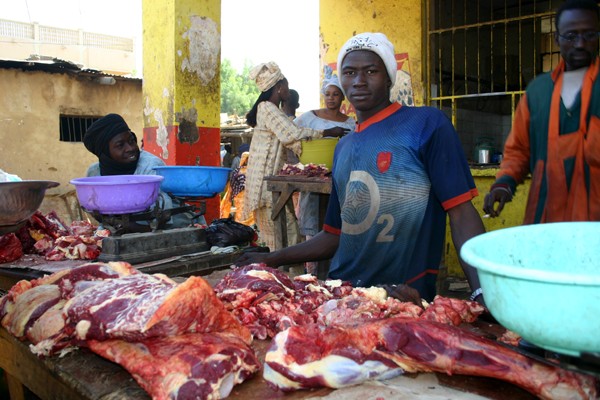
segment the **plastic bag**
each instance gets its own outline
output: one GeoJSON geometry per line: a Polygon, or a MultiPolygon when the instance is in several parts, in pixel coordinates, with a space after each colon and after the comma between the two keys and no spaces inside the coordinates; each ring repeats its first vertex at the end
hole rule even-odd
{"type": "Polygon", "coordinates": [[[253,228],[249,226],[236,222],[230,216],[230,218],[214,220],[206,229],[207,239],[207,243],[211,246],[216,246],[223,247],[235,245],[240,245],[254,241],[257,239],[257,234],[253,228]]]}

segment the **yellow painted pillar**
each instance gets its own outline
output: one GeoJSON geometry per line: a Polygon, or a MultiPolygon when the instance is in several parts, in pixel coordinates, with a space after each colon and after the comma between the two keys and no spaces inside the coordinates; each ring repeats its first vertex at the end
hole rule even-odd
{"type": "MultiPolygon", "coordinates": [[[[321,78],[330,73],[337,73],[337,58],[339,50],[348,39],[357,33],[366,32],[383,32],[394,45],[398,67],[398,75],[392,97],[406,105],[422,105],[424,98],[422,64],[422,0],[372,0],[367,2],[360,0],[320,0],[320,54],[321,78]]],[[[341,111],[354,116],[354,111],[349,103],[345,102],[341,111]]]]}
{"type": "MultiPolygon", "coordinates": [[[[144,149],[160,157],[169,165],[189,165],[220,166],[220,58],[221,40],[220,36],[221,0],[143,0],[143,53],[144,149]]],[[[207,200],[206,218],[208,223],[219,215],[219,198],[207,200]]]]}

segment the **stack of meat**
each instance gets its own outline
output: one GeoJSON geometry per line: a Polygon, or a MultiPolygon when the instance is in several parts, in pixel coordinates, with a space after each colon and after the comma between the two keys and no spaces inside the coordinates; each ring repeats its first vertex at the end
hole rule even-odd
{"type": "Polygon", "coordinates": [[[232,388],[260,370],[261,365],[250,345],[253,336],[273,339],[265,357],[264,378],[273,389],[288,391],[322,386],[336,388],[358,384],[371,379],[387,379],[406,372],[437,372],[492,377],[517,385],[543,399],[595,399],[598,395],[598,381],[595,377],[576,373],[523,356],[508,347],[475,334],[463,326],[474,321],[485,309],[475,302],[439,297],[423,307],[389,298],[382,288],[356,288],[337,280],[321,281],[306,275],[291,279],[280,271],[258,264],[233,269],[213,289],[201,277],[191,277],[179,285],[165,276],[141,274],[127,263],[90,263],[78,268],[67,270],[36,280],[18,282],[0,302],[0,323],[14,336],[32,341],[31,350],[41,356],[68,352],[80,345],[123,366],[154,399],[221,398],[228,396],[232,388]]]}
{"type": "Polygon", "coordinates": [[[39,254],[44,256],[46,260],[57,261],[68,259],[94,260],[98,257],[101,251],[102,238],[108,236],[109,230],[98,230],[90,223],[86,221],[75,221],[69,226],[62,222],[53,210],[45,216],[38,211],[27,221],[25,226],[16,232],[0,236],[0,263],[5,263],[17,260],[25,254],[39,254]]]}
{"type": "Polygon", "coordinates": [[[313,275],[303,275],[292,278],[280,271],[261,264],[252,264],[235,269],[224,277],[215,287],[216,295],[241,323],[248,328],[257,339],[272,338],[278,333],[292,326],[314,323],[329,325],[350,320],[367,320],[396,317],[400,316],[425,319],[458,325],[464,322],[473,322],[485,309],[476,302],[468,302],[438,296],[426,310],[415,304],[400,301],[387,295],[386,291],[380,287],[362,288],[353,288],[350,283],[339,280],[320,281],[313,275]]]}
{"type": "Polygon", "coordinates": [[[237,268],[222,279],[215,287],[217,296],[239,321],[251,331],[255,338],[260,339],[272,338],[277,333],[293,325],[302,325],[317,321],[316,309],[328,300],[347,296],[352,290],[351,284],[330,280],[323,282],[310,275],[305,275],[291,279],[284,272],[258,264],[251,264],[244,267],[237,268]]]}
{"type": "Polygon", "coordinates": [[[278,175],[289,176],[295,176],[316,177],[323,178],[329,176],[331,172],[330,172],[328,168],[323,165],[319,165],[310,163],[305,165],[301,164],[285,164],[278,174],[278,175]]]}
{"type": "Polygon", "coordinates": [[[484,310],[478,303],[438,296],[424,308],[389,298],[382,288],[353,288],[340,281],[321,282],[310,276],[300,276],[291,280],[279,271],[260,265],[251,265],[233,270],[215,288],[218,296],[233,314],[258,337],[275,336],[265,358],[264,377],[273,388],[286,391],[324,386],[334,388],[357,384],[372,379],[387,379],[406,372],[437,372],[492,377],[517,385],[543,399],[596,399],[598,394],[598,380],[594,377],[573,372],[528,358],[503,345],[463,329],[460,325],[474,322],[484,310]]]}
{"type": "Polygon", "coordinates": [[[18,338],[31,340],[31,351],[41,356],[65,353],[79,346],[87,347],[96,353],[123,366],[154,399],[223,398],[228,396],[234,385],[240,383],[259,370],[261,366],[250,344],[251,336],[248,330],[240,325],[224,307],[206,281],[199,277],[191,277],[179,285],[165,276],[141,274],[127,263],[90,263],[74,269],[62,271],[37,280],[19,282],[0,301],[0,322],[9,332],[18,338]]]}

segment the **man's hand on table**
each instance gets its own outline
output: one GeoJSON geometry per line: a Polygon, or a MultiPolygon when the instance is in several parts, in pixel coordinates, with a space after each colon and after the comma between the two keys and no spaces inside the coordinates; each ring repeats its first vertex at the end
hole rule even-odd
{"type": "Polygon", "coordinates": [[[239,267],[255,263],[263,263],[269,266],[273,265],[269,265],[268,258],[271,253],[265,252],[245,251],[239,258],[235,260],[234,264],[239,267]]]}
{"type": "Polygon", "coordinates": [[[403,302],[410,302],[417,305],[423,307],[422,303],[421,298],[417,290],[407,285],[403,284],[397,285],[378,285],[386,290],[388,296],[395,298],[403,302]]]}

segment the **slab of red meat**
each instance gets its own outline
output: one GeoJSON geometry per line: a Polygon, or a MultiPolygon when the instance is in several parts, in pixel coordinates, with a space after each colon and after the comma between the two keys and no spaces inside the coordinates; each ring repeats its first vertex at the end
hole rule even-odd
{"type": "Polygon", "coordinates": [[[428,320],[440,322],[457,326],[464,322],[471,323],[475,321],[485,310],[485,308],[475,301],[468,301],[452,298],[440,296],[436,296],[431,304],[427,308],[421,317],[428,320]]]}
{"type": "Polygon", "coordinates": [[[316,309],[326,301],[349,293],[352,289],[349,284],[339,281],[319,281],[314,277],[306,275],[297,277],[292,280],[284,273],[276,269],[267,267],[263,264],[251,264],[234,270],[223,278],[214,288],[218,297],[240,322],[249,329],[256,338],[263,339],[270,337],[292,325],[299,325],[315,322],[317,318],[316,309]]]}
{"type": "Polygon", "coordinates": [[[40,235],[42,236],[47,235],[53,238],[57,238],[61,236],[65,236],[70,234],[68,227],[60,220],[55,211],[52,211],[45,216],[40,212],[36,211],[29,220],[27,224],[28,229],[33,238],[37,240],[40,238],[35,236],[40,235]]]}
{"type": "Polygon", "coordinates": [[[240,268],[236,268],[221,279],[215,287],[219,299],[225,302],[230,309],[238,307],[248,308],[253,304],[265,300],[264,297],[267,296],[271,299],[280,299],[293,297],[294,291],[294,285],[289,276],[284,273],[273,268],[267,267],[263,264],[251,264],[240,268]]]}
{"type": "Polygon", "coordinates": [[[96,227],[87,221],[73,221],[69,226],[69,231],[75,236],[93,236],[96,229],[96,227]]]}
{"type": "Polygon", "coordinates": [[[343,326],[339,325],[325,327],[316,325],[295,326],[277,335],[266,355],[265,361],[264,378],[275,388],[287,390],[324,386],[336,388],[360,383],[369,379],[385,379],[402,372],[437,372],[481,376],[499,379],[516,385],[543,399],[595,399],[598,394],[598,380],[592,376],[580,374],[542,363],[519,354],[497,343],[451,325],[421,319],[391,318],[343,326]]]}
{"type": "Polygon", "coordinates": [[[65,327],[65,322],[62,310],[67,300],[61,299],[49,308],[44,311],[39,318],[30,321],[28,330],[26,328],[26,338],[32,343],[36,344],[53,337],[60,337],[65,327]]]}
{"type": "Polygon", "coordinates": [[[13,335],[19,338],[25,337],[27,331],[40,316],[60,301],[60,291],[58,285],[40,285],[32,288],[26,291],[17,298],[10,310],[2,320],[2,325],[13,335]]]}
{"type": "Polygon", "coordinates": [[[6,314],[11,311],[14,307],[18,297],[30,289],[42,285],[47,285],[56,284],[60,289],[61,293],[60,297],[64,299],[70,298],[72,294],[70,293],[74,288],[77,282],[84,281],[88,282],[98,280],[114,278],[138,273],[139,272],[128,263],[118,262],[111,262],[107,264],[103,263],[88,263],[72,269],[67,269],[36,279],[30,281],[24,280],[18,282],[11,288],[7,294],[0,299],[0,321],[2,321],[6,314]]]}
{"type": "Polygon", "coordinates": [[[45,256],[46,260],[53,261],[58,261],[66,259],[76,259],[93,260],[98,258],[101,250],[101,242],[103,237],[107,236],[106,231],[96,231],[94,226],[87,221],[74,221],[67,227],[53,211],[44,216],[38,210],[27,222],[27,224],[16,233],[25,253],[36,253],[45,256]]]}
{"type": "Polygon", "coordinates": [[[309,164],[303,165],[299,164],[295,165],[289,164],[285,164],[279,172],[278,175],[294,176],[317,177],[323,178],[330,175],[330,170],[323,165],[319,165],[310,163],[309,164]]]}
{"type": "MultiPolygon", "coordinates": [[[[72,259],[93,260],[97,259],[101,252],[101,246],[102,238],[91,236],[61,236],[53,241],[50,247],[45,249],[45,259],[51,261],[60,261],[66,259],[72,259]]],[[[38,245],[41,241],[37,241],[35,246],[37,250],[38,245]]]]}
{"type": "Polygon", "coordinates": [[[21,243],[17,236],[13,233],[9,233],[4,235],[0,235],[0,263],[6,263],[14,261],[22,257],[23,255],[23,248],[21,243]]]}
{"type": "Polygon", "coordinates": [[[74,294],[101,280],[139,273],[129,263],[114,262],[109,264],[97,263],[89,263],[76,268],[63,270],[48,276],[30,281],[20,281],[11,288],[7,294],[0,301],[0,322],[10,333],[19,338],[23,339],[27,338],[36,344],[42,341],[62,336],[65,322],[62,312],[62,308],[68,299],[74,294]]]}
{"type": "Polygon", "coordinates": [[[13,285],[14,286],[8,291],[9,292],[0,299],[0,322],[4,319],[7,314],[14,308],[14,303],[15,299],[23,293],[28,290],[32,287],[32,283],[30,281],[22,280],[13,285]]]}
{"type": "Polygon", "coordinates": [[[89,348],[97,354],[121,365],[130,372],[137,382],[152,396],[153,400],[222,399],[229,395],[234,385],[239,384],[260,370],[260,364],[253,350],[237,336],[224,333],[204,333],[155,338],[133,343],[120,340],[96,341],[88,342],[89,348]]]}
{"type": "Polygon", "coordinates": [[[391,297],[387,297],[387,293],[384,289],[376,287],[370,288],[355,288],[346,296],[339,299],[330,300],[319,307],[316,311],[318,322],[327,325],[342,323],[347,323],[351,321],[361,321],[375,319],[388,318],[398,316],[417,318],[424,312],[423,308],[409,302],[403,302],[391,297]]]}
{"type": "Polygon", "coordinates": [[[124,339],[132,341],[153,337],[170,336],[190,332],[228,331],[234,333],[250,343],[251,339],[249,331],[241,326],[217,298],[209,284],[201,277],[191,277],[179,285],[165,276],[138,274],[121,278],[108,280],[87,289],[71,298],[64,308],[64,313],[67,317],[67,323],[75,329],[76,337],[81,340],[91,340],[124,339]]]}

